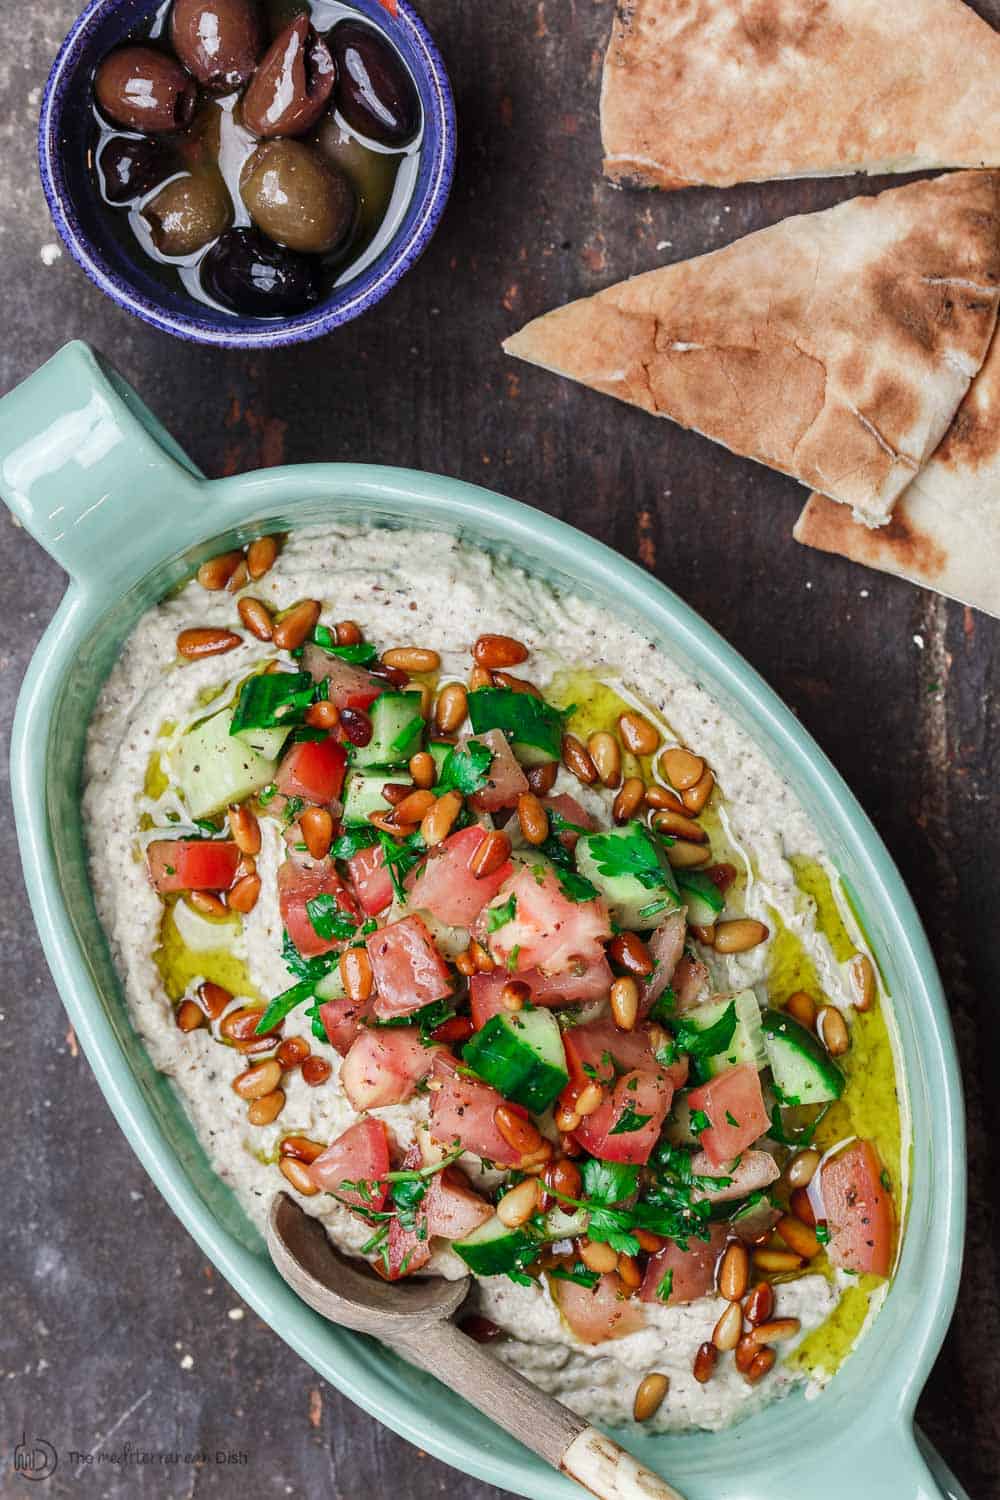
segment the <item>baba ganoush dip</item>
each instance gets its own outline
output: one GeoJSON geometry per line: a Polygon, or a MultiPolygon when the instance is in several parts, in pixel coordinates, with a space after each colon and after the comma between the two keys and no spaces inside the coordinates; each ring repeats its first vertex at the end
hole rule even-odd
{"type": "Polygon", "coordinates": [[[136,1025],[156,1066],[172,1079],[208,1157],[258,1226],[281,1188],[321,1220],[334,1242],[388,1277],[473,1274],[465,1329],[587,1418],[672,1429],[721,1427],[798,1382],[818,1392],[873,1317],[890,1283],[905,1192],[905,1100],[888,1006],[858,923],[801,804],[752,741],[666,653],[614,615],[444,534],[337,526],[300,530],[216,557],[139,622],[106,683],[89,729],[84,797],[94,891],[136,1025]]]}

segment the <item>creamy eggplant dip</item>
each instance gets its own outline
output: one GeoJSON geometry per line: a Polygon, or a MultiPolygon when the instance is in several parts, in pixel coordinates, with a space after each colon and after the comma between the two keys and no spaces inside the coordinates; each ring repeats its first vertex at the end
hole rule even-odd
{"type": "Polygon", "coordinates": [[[862,932],[815,832],[790,788],[744,732],[664,651],[610,613],[443,534],[327,525],[210,558],[188,585],[143,616],[106,683],[89,729],[84,797],[93,887],[135,1024],[156,1067],[171,1077],[209,1159],[259,1227],[279,1189],[320,1219],[334,1242],[390,1280],[413,1274],[473,1275],[464,1328],[589,1419],[669,1429],[721,1427],[799,1382],[818,1392],[872,1318],[889,1284],[905,1197],[905,1101],[886,999],[862,932]]]}

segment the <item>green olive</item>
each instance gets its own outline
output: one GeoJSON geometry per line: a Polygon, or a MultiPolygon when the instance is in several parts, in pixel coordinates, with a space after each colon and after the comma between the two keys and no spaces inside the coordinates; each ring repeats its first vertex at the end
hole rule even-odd
{"type": "Polygon", "coordinates": [[[327,114],[316,135],[316,145],[327,163],[343,171],[352,182],[360,200],[359,229],[366,234],[373,233],[384,217],[389,205],[401,161],[402,154],[373,151],[343,127],[332,114],[327,114]]]}
{"type": "Polygon", "coordinates": [[[206,172],[198,175],[185,174],[167,183],[143,209],[143,217],[147,220],[156,249],[163,255],[170,257],[184,257],[195,253],[219,237],[233,222],[232,202],[220,173],[206,172]]]}
{"type": "Polygon", "coordinates": [[[349,180],[342,172],[326,164],[316,150],[294,139],[277,139],[259,146],[245,163],[239,180],[242,199],[257,226],[278,243],[299,252],[321,254],[331,251],[346,239],[356,220],[357,198],[349,180]]]}

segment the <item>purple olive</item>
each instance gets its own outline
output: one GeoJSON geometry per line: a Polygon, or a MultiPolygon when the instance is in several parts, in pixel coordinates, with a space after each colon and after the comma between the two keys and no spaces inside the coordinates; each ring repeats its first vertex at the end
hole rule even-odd
{"type": "Polygon", "coordinates": [[[114,205],[125,204],[145,195],[178,169],[174,151],[162,139],[124,137],[116,136],[107,141],[97,160],[105,198],[114,205]]]}
{"type": "Polygon", "coordinates": [[[317,262],[277,245],[254,228],[234,228],[223,234],[201,262],[202,285],[210,297],[230,310],[247,316],[268,317],[290,316],[307,310],[321,299],[317,262]]]}
{"type": "Polygon", "coordinates": [[[339,23],[330,34],[330,44],[337,67],[336,103],[340,112],[350,125],[360,133],[384,145],[401,146],[412,139],[418,128],[420,117],[419,100],[411,77],[398,54],[377,30],[360,22],[348,20],[339,23]]]}
{"type": "Polygon", "coordinates": [[[195,109],[197,88],[194,80],[175,59],[163,52],[147,46],[125,46],[110,53],[98,67],[94,86],[97,103],[103,114],[120,126],[155,134],[179,130],[189,125],[195,109]]]}
{"type": "Polygon", "coordinates": [[[336,68],[329,50],[310,24],[307,16],[301,14],[279,35],[257,68],[243,101],[243,124],[260,138],[301,135],[313,127],[326,109],[336,78],[336,68]]]}
{"type": "Polygon", "coordinates": [[[242,87],[252,75],[265,44],[265,30],[258,0],[174,0],[171,21],[171,40],[177,56],[203,87],[215,93],[228,92],[242,87]]]}

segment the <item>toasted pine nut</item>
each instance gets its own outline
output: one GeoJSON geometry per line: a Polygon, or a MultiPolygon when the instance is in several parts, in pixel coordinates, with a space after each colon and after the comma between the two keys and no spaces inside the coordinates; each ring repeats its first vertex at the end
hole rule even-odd
{"type": "Polygon", "coordinates": [[[415,831],[417,825],[397,823],[394,817],[394,811],[387,813],[373,812],[368,815],[368,821],[375,827],[397,839],[407,838],[415,831]]]}
{"type": "Polygon", "coordinates": [[[279,1148],[279,1157],[291,1157],[301,1162],[308,1164],[315,1160],[326,1148],[321,1144],[301,1135],[292,1135],[284,1138],[281,1142],[279,1148]]]}
{"type": "Polygon", "coordinates": [[[540,689],[530,681],[501,670],[495,670],[490,674],[492,683],[496,687],[504,687],[516,693],[529,695],[538,698],[542,697],[540,689]]]}
{"type": "Polygon", "coordinates": [[[190,999],[184,999],[177,1009],[175,1019],[178,1029],[185,1033],[198,1029],[206,1023],[206,1015],[198,1004],[190,999]]]}
{"type": "Polygon", "coordinates": [[[581,1122],[581,1116],[570,1106],[559,1104],[555,1110],[554,1119],[557,1129],[565,1136],[571,1135],[579,1126],[581,1122]]]}
{"type": "Polygon", "coordinates": [[[226,590],[232,594],[237,593],[249,583],[249,574],[245,559],[242,559],[230,577],[226,585],[226,590]]]}
{"type": "Polygon", "coordinates": [[[200,659],[210,656],[227,653],[242,644],[242,637],[231,631],[221,628],[200,627],[184,629],[178,634],[176,642],[178,653],[188,659],[200,659]]]}
{"type": "Polygon", "coordinates": [[[386,782],[381,789],[381,794],[394,810],[410,795],[412,788],[406,783],[386,782]]]}
{"type": "Polygon", "coordinates": [[[208,591],[219,591],[224,589],[238,566],[244,561],[242,551],[235,550],[216,555],[203,563],[197,570],[197,580],[202,587],[208,591]]]}
{"type": "Polygon", "coordinates": [[[410,646],[401,646],[383,652],[381,660],[386,666],[411,673],[424,673],[437,671],[441,666],[440,654],[435,649],[410,646]]]}
{"type": "Polygon", "coordinates": [[[575,1199],[580,1197],[582,1182],[580,1169],[568,1157],[563,1156],[546,1166],[543,1178],[544,1184],[549,1191],[567,1198],[575,1199]]]}
{"type": "Polygon", "coordinates": [[[700,924],[690,924],[690,930],[699,943],[707,947],[712,947],[714,944],[716,929],[715,924],[706,925],[700,924]]]}
{"type": "Polygon", "coordinates": [[[425,789],[419,789],[408,792],[396,805],[393,818],[400,823],[419,823],[435,805],[437,800],[432,791],[425,789]]]}
{"type": "Polygon", "coordinates": [[[759,1347],[749,1332],[739,1340],[734,1353],[734,1360],[737,1370],[745,1375],[759,1352],[759,1347]]]}
{"type": "Polygon", "coordinates": [[[245,596],[238,601],[237,610],[242,623],[258,640],[269,641],[273,639],[273,618],[266,606],[258,599],[251,596],[245,596]]]}
{"type": "Polygon", "coordinates": [[[493,681],[490,672],[483,668],[476,665],[470,671],[468,682],[468,687],[470,691],[476,691],[484,687],[489,687],[493,685],[493,681]]]}
{"type": "Polygon", "coordinates": [[[426,790],[433,786],[436,779],[437,772],[434,758],[427,751],[419,751],[410,759],[408,768],[415,787],[420,790],[426,790]]]}
{"type": "Polygon", "coordinates": [[[261,1126],[270,1125],[283,1110],[286,1100],[285,1093],[279,1088],[270,1093],[251,1101],[247,1111],[247,1118],[250,1125],[261,1126]]]}
{"type": "Polygon", "coordinates": [[[198,993],[199,1000],[206,1014],[210,1020],[218,1019],[232,1002],[234,996],[222,987],[209,981],[205,981],[199,986],[198,993]]]}
{"type": "Polygon", "coordinates": [[[774,1349],[768,1346],[761,1346],[754,1357],[743,1377],[751,1384],[755,1384],[767,1374],[772,1369],[776,1359],[776,1355],[774,1349]]]}
{"type": "Polygon", "coordinates": [[[529,1156],[541,1148],[543,1139],[537,1129],[530,1121],[506,1104],[502,1104],[495,1109],[493,1118],[499,1132],[510,1147],[522,1156],[529,1156]]]}
{"type": "Polygon", "coordinates": [[[549,823],[546,811],[538,797],[531,792],[526,792],[519,796],[517,804],[517,815],[521,833],[530,845],[537,846],[543,843],[549,834],[549,823]]]}
{"type": "Polygon", "coordinates": [[[249,913],[256,905],[260,895],[262,883],[260,876],[255,873],[245,875],[236,881],[227,894],[227,902],[230,910],[243,914],[249,913]]]}
{"type": "Polygon", "coordinates": [[[334,823],[332,816],[326,808],[309,807],[299,816],[299,826],[308,851],[311,857],[316,860],[323,860],[328,853],[333,839],[334,823]]]}
{"type": "Polygon", "coordinates": [[[275,1089],[281,1081],[281,1066],[274,1058],[257,1065],[252,1066],[233,1079],[232,1088],[240,1097],[248,1100],[262,1097],[275,1089]]]}
{"type": "Polygon", "coordinates": [[[715,785],[715,779],[712,772],[706,769],[695,785],[684,790],[682,794],[682,801],[687,811],[696,816],[702,812],[710,797],[715,785]]]}
{"type": "Polygon", "coordinates": [[[608,947],[608,955],[613,962],[624,968],[633,976],[646,977],[653,972],[655,965],[651,952],[645,942],[634,931],[626,930],[616,935],[608,947]]]}
{"type": "Polygon", "coordinates": [[[778,1221],[776,1228],[782,1239],[789,1248],[805,1260],[810,1260],[819,1253],[820,1245],[814,1230],[794,1215],[785,1215],[778,1221]]]}
{"type": "Polygon", "coordinates": [[[277,1050],[276,1059],[283,1069],[289,1070],[299,1066],[309,1057],[310,1053],[309,1043],[303,1037],[293,1036],[282,1041],[277,1050]]]}
{"type": "Polygon", "coordinates": [[[597,779],[597,771],[587,749],[575,735],[567,733],[562,736],[562,760],[567,769],[586,785],[593,784],[597,779]]]}
{"type": "Polygon", "coordinates": [[[719,1291],[723,1297],[732,1302],[740,1301],[746,1292],[749,1279],[749,1256],[746,1248],[739,1240],[734,1240],[727,1246],[719,1266],[718,1279],[719,1291]]]}
{"type": "Polygon", "coordinates": [[[582,1118],[588,1116],[596,1111],[604,1101],[604,1091],[601,1085],[592,1079],[581,1090],[573,1106],[576,1114],[582,1118]]]}
{"type": "Polygon", "coordinates": [[[785,1176],[790,1186],[795,1189],[807,1187],[812,1180],[821,1159],[820,1153],[814,1149],[808,1148],[798,1153],[791,1160],[785,1170],[785,1176]]]}
{"type": "Polygon", "coordinates": [[[633,1406],[633,1419],[638,1422],[646,1421],[654,1415],[662,1404],[669,1390],[669,1376],[658,1372],[653,1372],[644,1377],[637,1389],[633,1406]]]}
{"type": "Polygon", "coordinates": [[[454,957],[453,961],[455,966],[464,977],[471,978],[476,972],[476,965],[470,950],[466,948],[454,957]]]}
{"type": "Polygon", "coordinates": [[[685,841],[678,841],[666,849],[668,861],[673,868],[690,868],[699,866],[708,862],[711,857],[711,852],[708,846],[685,841]]]}
{"type": "Polygon", "coordinates": [[[500,993],[500,1002],[505,1009],[511,1012],[516,1012],[522,1009],[530,998],[531,994],[530,987],[522,981],[514,980],[508,980],[504,985],[500,993]]]}
{"type": "Polygon", "coordinates": [[[617,978],[613,983],[610,992],[610,1002],[613,1019],[620,1030],[629,1031],[634,1029],[638,1016],[639,994],[637,981],[631,976],[617,978]]]}
{"type": "Polygon", "coordinates": [[[525,773],[528,781],[530,790],[538,797],[544,797],[552,791],[558,774],[558,761],[550,761],[528,768],[525,773]]]}
{"type": "Polygon", "coordinates": [[[734,1300],[727,1303],[713,1330],[712,1342],[716,1349],[722,1352],[734,1350],[743,1332],[743,1312],[739,1302],[734,1300]]]}
{"type": "Polygon", "coordinates": [[[667,810],[683,816],[687,813],[684,804],[673,792],[657,783],[654,783],[645,788],[644,799],[648,806],[657,810],[667,810]]]}
{"type": "Polygon", "coordinates": [[[298,1160],[293,1156],[284,1156],[279,1161],[279,1170],[292,1187],[303,1196],[311,1196],[316,1194],[319,1190],[313,1182],[303,1161],[298,1160]]]}
{"type": "Polygon", "coordinates": [[[811,1230],[815,1229],[816,1223],[815,1213],[806,1187],[799,1187],[792,1190],[790,1195],[789,1204],[792,1214],[811,1230]]]}
{"type": "Polygon", "coordinates": [[[444,734],[450,734],[456,732],[467,716],[467,690],[460,682],[449,682],[441,689],[435,706],[434,721],[437,732],[444,734]]]}
{"type": "Polygon", "coordinates": [[[835,1057],[842,1055],[848,1050],[850,1043],[848,1027],[840,1010],[833,1006],[823,1006],[817,1014],[817,1033],[830,1055],[835,1057]]]}
{"type": "Polygon", "coordinates": [[[687,749],[677,747],[663,751],[658,762],[658,770],[665,780],[678,792],[682,792],[694,786],[704,774],[705,768],[704,760],[687,749]]]}
{"type": "Polygon", "coordinates": [[[587,742],[587,749],[602,784],[609,789],[617,788],[621,780],[622,759],[620,746],[615,736],[606,731],[599,731],[591,734],[587,742]]]}
{"type": "Polygon", "coordinates": [[[726,862],[718,862],[707,868],[704,873],[713,881],[720,893],[724,895],[736,880],[738,872],[735,866],[726,862]]]}
{"type": "Polygon", "coordinates": [[[669,810],[654,812],[653,825],[659,833],[701,844],[707,842],[708,836],[704,828],[692,819],[669,810]]]}
{"type": "Polygon", "coordinates": [[[630,710],[620,716],[618,720],[618,729],[626,748],[633,754],[638,756],[652,754],[659,746],[661,737],[659,732],[650,721],[637,712],[630,710]]]}
{"type": "Polygon", "coordinates": [[[618,1253],[609,1245],[603,1242],[585,1239],[580,1242],[579,1251],[580,1258],[589,1269],[600,1274],[606,1274],[616,1269],[618,1262],[618,1253]]]}
{"type": "Polygon", "coordinates": [[[623,783],[613,803],[612,814],[614,822],[620,825],[628,822],[640,808],[645,792],[645,785],[639,777],[629,777],[623,783]]]}
{"type": "Polygon", "coordinates": [[[304,1082],[310,1087],[319,1087],[328,1080],[332,1072],[332,1065],[328,1060],[314,1054],[305,1059],[301,1068],[301,1074],[304,1082]]]}
{"type": "Polygon", "coordinates": [[[370,959],[366,949],[353,947],[346,950],[340,957],[338,965],[340,976],[347,997],[353,1001],[364,1002],[371,997],[374,985],[374,976],[370,959]]]}
{"type": "Polygon", "coordinates": [[[699,1347],[693,1363],[693,1373],[695,1380],[702,1384],[706,1384],[711,1378],[714,1372],[718,1357],[718,1350],[712,1342],[704,1342],[699,1347]]]}
{"type": "Polygon", "coordinates": [[[529,653],[527,647],[516,639],[509,636],[496,634],[483,634],[477,638],[472,649],[473,658],[477,665],[490,671],[518,665],[527,660],[529,653]]]}
{"type": "Polygon", "coordinates": [[[321,607],[319,601],[306,599],[293,606],[273,627],[273,638],[275,645],[281,649],[290,651],[296,649],[304,643],[313,630],[319,618],[321,607]]]}
{"type": "Polygon", "coordinates": [[[625,1287],[633,1291],[639,1288],[642,1283],[642,1276],[637,1263],[631,1255],[621,1253],[618,1258],[617,1265],[618,1274],[625,1287]]]}
{"type": "Polygon", "coordinates": [[[717,952],[729,954],[748,951],[766,941],[769,936],[769,928],[763,923],[751,918],[742,918],[716,924],[715,947],[717,952]]]}
{"type": "Polygon", "coordinates": [[[801,1323],[798,1318],[785,1317],[758,1324],[753,1330],[751,1336],[757,1344],[766,1344],[783,1341],[794,1337],[801,1330],[801,1323]]]}
{"type": "Polygon", "coordinates": [[[244,804],[231,804],[227,811],[227,817],[234,841],[241,853],[252,856],[258,855],[261,847],[261,834],[259,824],[251,809],[244,804]]]}
{"type": "Polygon", "coordinates": [[[306,723],[313,727],[320,728],[332,731],[338,727],[340,717],[338,708],[331,702],[324,700],[311,704],[306,713],[306,723]]]}
{"type": "Polygon", "coordinates": [[[259,1036],[256,1029],[263,1015],[263,1010],[255,1006],[246,1006],[229,1012],[220,1020],[218,1029],[220,1036],[234,1043],[235,1047],[246,1056],[275,1049],[280,1037],[280,1026],[268,1033],[259,1036]]]}
{"type": "Polygon", "coordinates": [[[477,972],[487,973],[492,971],[497,967],[493,959],[486,949],[475,939],[471,939],[468,950],[473,960],[477,972]]]}
{"type": "Polygon", "coordinates": [[[229,915],[228,909],[218,896],[206,891],[191,891],[185,893],[184,898],[189,906],[203,915],[214,918],[221,919],[229,915]]]}
{"type": "Polygon", "coordinates": [[[803,1263],[802,1257],[796,1253],[766,1248],[760,1248],[754,1250],[753,1263],[756,1271],[774,1274],[779,1274],[800,1269],[803,1263]]]}
{"type": "Polygon", "coordinates": [[[247,550],[246,564],[250,579],[256,581],[267,573],[273,565],[277,557],[278,551],[278,543],[275,537],[270,535],[257,538],[251,542],[247,550]]]}
{"type": "Polygon", "coordinates": [[[356,645],[361,643],[363,639],[363,634],[359,625],[351,620],[345,620],[336,623],[333,628],[338,645],[356,645]]]}
{"type": "Polygon", "coordinates": [[[435,805],[425,815],[420,824],[421,835],[429,848],[439,843],[447,836],[459,815],[463,800],[462,795],[456,791],[449,791],[435,801],[435,805]]]}
{"type": "Polygon", "coordinates": [[[539,1184],[536,1178],[528,1177],[504,1194],[497,1207],[497,1216],[503,1224],[510,1228],[518,1228],[529,1220],[536,1211],[539,1203],[539,1184]]]}
{"type": "Polygon", "coordinates": [[[797,991],[790,996],[785,1005],[784,1010],[803,1026],[814,1031],[817,1013],[817,1006],[812,997],[806,991],[797,991]]]}
{"type": "Polygon", "coordinates": [[[744,1311],[747,1321],[752,1325],[767,1321],[771,1318],[774,1308],[774,1292],[771,1284],[765,1281],[761,1281],[756,1283],[747,1296],[744,1305],[744,1311]]]}
{"type": "Polygon", "coordinates": [[[484,879],[494,874],[508,861],[511,851],[511,841],[507,834],[500,830],[490,830],[482,840],[469,862],[469,868],[475,879],[484,879]]]}
{"type": "Polygon", "coordinates": [[[867,954],[857,952],[849,962],[849,974],[854,996],[854,1004],[857,1011],[864,1012],[870,1010],[875,1000],[877,989],[874,967],[867,954]]]}

